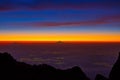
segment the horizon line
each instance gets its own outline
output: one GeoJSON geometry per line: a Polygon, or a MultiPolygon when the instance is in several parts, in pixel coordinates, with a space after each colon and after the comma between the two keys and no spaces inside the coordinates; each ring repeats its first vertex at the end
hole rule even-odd
{"type": "Polygon", "coordinates": [[[57,40],[53,41],[55,40],[51,41],[0,41],[0,43],[15,43],[13,42],[22,43],[50,43],[61,42],[65,42],[68,43],[66,42],[70,43],[68,42],[75,43],[120,43],[120,41],[67,41],[57,40]]]}

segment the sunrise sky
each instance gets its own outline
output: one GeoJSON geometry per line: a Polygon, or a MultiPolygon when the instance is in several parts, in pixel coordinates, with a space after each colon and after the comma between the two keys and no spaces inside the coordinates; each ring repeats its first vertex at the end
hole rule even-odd
{"type": "Polygon", "coordinates": [[[0,0],[0,41],[105,41],[120,42],[120,1],[118,0],[0,0]]]}

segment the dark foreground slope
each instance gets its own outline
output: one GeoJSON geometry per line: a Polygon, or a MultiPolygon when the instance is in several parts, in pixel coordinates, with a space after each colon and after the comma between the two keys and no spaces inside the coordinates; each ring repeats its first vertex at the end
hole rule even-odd
{"type": "Polygon", "coordinates": [[[96,76],[95,80],[120,80],[120,52],[118,58],[116,62],[113,66],[111,71],[109,75],[109,78],[108,79],[103,76],[99,74],[96,76]]]}
{"type": "Polygon", "coordinates": [[[110,80],[120,80],[120,52],[118,58],[111,71],[109,76],[110,80]]]}
{"type": "Polygon", "coordinates": [[[95,80],[110,80],[100,74],[97,74],[95,80]]]}
{"type": "Polygon", "coordinates": [[[77,66],[70,69],[64,70],[57,69],[48,65],[44,64],[40,65],[31,65],[21,62],[16,61],[10,54],[6,53],[0,53],[0,80],[89,80],[81,69],[78,67],[77,66]]]}
{"type": "MultiPolygon", "coordinates": [[[[57,69],[51,66],[45,64],[39,65],[31,65],[21,62],[16,61],[10,54],[6,53],[0,53],[0,80],[89,80],[89,79],[79,67],[77,67],[77,66],[70,69],[64,70],[57,69]]],[[[112,69],[109,75],[109,78],[108,79],[105,77],[99,74],[96,76],[95,80],[120,80],[120,52],[119,55],[118,59],[115,64],[114,64],[112,69]]]]}

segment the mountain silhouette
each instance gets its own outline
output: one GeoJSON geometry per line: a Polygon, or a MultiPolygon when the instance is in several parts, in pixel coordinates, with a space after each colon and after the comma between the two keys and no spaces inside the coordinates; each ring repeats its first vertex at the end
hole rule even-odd
{"type": "Polygon", "coordinates": [[[95,80],[108,80],[108,79],[100,74],[97,74],[95,78],[95,80]]]}
{"type": "Polygon", "coordinates": [[[95,80],[120,80],[120,53],[119,51],[119,55],[117,60],[113,66],[111,71],[109,75],[109,78],[108,79],[105,77],[99,74],[96,76],[95,80]]]}
{"type": "Polygon", "coordinates": [[[109,79],[112,80],[120,80],[120,51],[119,54],[118,58],[116,62],[112,68],[112,69],[109,75],[109,79]]]}
{"type": "MultiPolygon", "coordinates": [[[[72,68],[64,70],[58,69],[55,68],[49,65],[45,64],[37,65],[33,65],[27,64],[23,62],[16,61],[9,53],[5,52],[6,53],[0,53],[0,80],[90,80],[81,69],[80,67],[76,66],[72,68]]],[[[119,52],[119,56],[116,62],[113,66],[108,79],[100,74],[97,74],[95,78],[95,80],[120,80],[120,54],[119,52]]]]}
{"type": "Polygon", "coordinates": [[[80,68],[76,66],[70,69],[64,70],[57,69],[53,67],[46,64],[36,65],[30,65],[23,62],[19,62],[14,59],[9,53],[5,52],[6,53],[0,53],[0,80],[89,80],[89,79],[80,68]]]}

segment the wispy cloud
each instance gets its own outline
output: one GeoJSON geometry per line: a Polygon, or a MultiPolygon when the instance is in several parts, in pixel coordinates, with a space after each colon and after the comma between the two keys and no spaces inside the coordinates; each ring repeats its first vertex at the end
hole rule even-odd
{"type": "Polygon", "coordinates": [[[106,62],[97,62],[93,64],[100,67],[112,68],[111,67],[113,66],[106,62]]]}
{"type": "Polygon", "coordinates": [[[6,23],[2,25],[10,25],[19,26],[17,25],[27,26],[42,27],[52,27],[67,26],[94,26],[98,25],[111,24],[118,23],[119,25],[120,21],[120,15],[110,15],[106,16],[103,16],[99,18],[92,20],[94,19],[82,21],[67,22],[58,22],[60,21],[54,22],[36,22],[38,21],[34,22],[25,22],[11,23],[6,23]]]}

